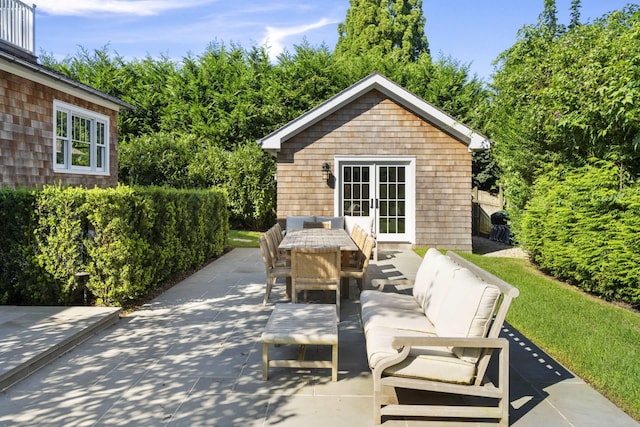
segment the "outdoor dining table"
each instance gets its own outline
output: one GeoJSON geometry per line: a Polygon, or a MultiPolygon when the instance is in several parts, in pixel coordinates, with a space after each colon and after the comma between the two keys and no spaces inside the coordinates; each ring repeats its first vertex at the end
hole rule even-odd
{"type": "MultiPolygon", "coordinates": [[[[278,247],[281,250],[291,251],[295,248],[321,248],[340,247],[342,254],[342,260],[343,264],[347,263],[352,252],[360,250],[345,229],[329,229],[313,228],[311,229],[304,229],[287,232],[278,247]]],[[[342,278],[341,293],[344,298],[349,298],[349,278],[342,278]]],[[[290,295],[291,283],[290,278],[287,278],[287,294],[290,295]]]]}

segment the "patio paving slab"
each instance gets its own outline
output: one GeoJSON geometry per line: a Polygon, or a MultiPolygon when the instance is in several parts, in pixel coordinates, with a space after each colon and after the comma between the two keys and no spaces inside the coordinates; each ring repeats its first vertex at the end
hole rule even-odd
{"type": "MultiPolygon", "coordinates": [[[[112,426],[146,425],[155,426],[370,426],[372,422],[372,379],[367,365],[365,343],[361,328],[357,287],[352,284],[350,301],[344,301],[339,329],[339,382],[331,382],[330,369],[270,368],[270,381],[262,381],[260,336],[275,303],[286,302],[283,282],[276,286],[267,306],[262,305],[265,278],[260,252],[256,249],[234,249],[136,311],[98,332],[0,394],[0,426],[112,426]]],[[[507,325],[503,334],[511,342],[511,425],[521,427],[546,426],[638,426],[636,422],[580,379],[547,355],[516,330],[507,325]]],[[[371,277],[413,278],[421,259],[411,251],[388,251],[379,253],[379,261],[371,266],[371,277]]],[[[421,420],[384,420],[383,427],[434,425],[421,420]]],[[[62,328],[54,322],[44,322],[43,334],[56,338],[62,328]]],[[[20,328],[27,330],[41,321],[25,306],[22,319],[33,319],[20,328]]],[[[307,357],[325,358],[327,347],[309,346],[307,357]]],[[[21,330],[1,319],[9,319],[0,313],[0,338],[10,330],[21,330]]],[[[24,353],[36,351],[37,339],[31,347],[27,338],[20,345],[24,353]]],[[[296,354],[296,347],[280,346],[272,351],[296,354]]],[[[410,400],[435,397],[410,392],[410,400]]],[[[493,425],[478,423],[440,423],[435,425],[493,425]]],[[[92,323],[78,314],[79,324],[92,323]]]]}

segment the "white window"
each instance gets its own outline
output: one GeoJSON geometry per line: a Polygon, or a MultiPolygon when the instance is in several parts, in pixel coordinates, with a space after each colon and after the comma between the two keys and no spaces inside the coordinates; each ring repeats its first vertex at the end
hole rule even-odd
{"type": "Polygon", "coordinates": [[[107,175],[109,174],[109,149],[108,140],[109,118],[91,111],[58,101],[54,101],[54,123],[55,127],[54,146],[54,171],[60,172],[107,175]]]}

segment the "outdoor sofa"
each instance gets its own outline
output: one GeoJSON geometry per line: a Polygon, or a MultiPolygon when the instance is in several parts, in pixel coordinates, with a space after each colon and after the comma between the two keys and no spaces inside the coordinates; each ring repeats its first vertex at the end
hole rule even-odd
{"type": "Polygon", "coordinates": [[[373,374],[374,384],[374,422],[380,425],[382,416],[417,416],[441,418],[459,418],[498,419],[501,425],[508,426],[509,394],[509,349],[507,340],[498,337],[511,302],[520,293],[516,288],[449,251],[446,256],[435,249],[430,249],[426,254],[417,272],[415,281],[389,281],[382,279],[372,280],[375,289],[361,292],[361,314],[366,340],[368,362],[373,374]],[[489,398],[490,405],[462,406],[458,404],[446,406],[421,402],[417,404],[398,404],[396,388],[411,389],[489,398]],[[498,359],[498,378],[494,385],[485,374],[494,350],[498,359]],[[380,291],[390,285],[413,284],[412,293],[407,294],[380,291]]]}

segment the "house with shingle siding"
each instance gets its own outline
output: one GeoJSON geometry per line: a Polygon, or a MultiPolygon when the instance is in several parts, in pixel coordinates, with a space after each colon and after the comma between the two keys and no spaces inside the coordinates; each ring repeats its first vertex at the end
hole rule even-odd
{"type": "Polygon", "coordinates": [[[0,15],[0,186],[11,187],[38,187],[46,184],[81,185],[87,187],[108,187],[117,185],[118,115],[120,110],[134,108],[123,101],[67,77],[38,63],[33,51],[33,7],[16,0],[3,2],[3,9],[0,15]],[[7,28],[14,29],[8,33],[7,28]]]}
{"type": "Polygon", "coordinates": [[[341,216],[346,215],[370,217],[378,244],[382,247],[426,246],[466,251],[472,251],[472,150],[487,149],[490,141],[427,102],[379,74],[374,73],[257,142],[277,159],[277,217],[280,222],[290,215],[341,216]]]}

